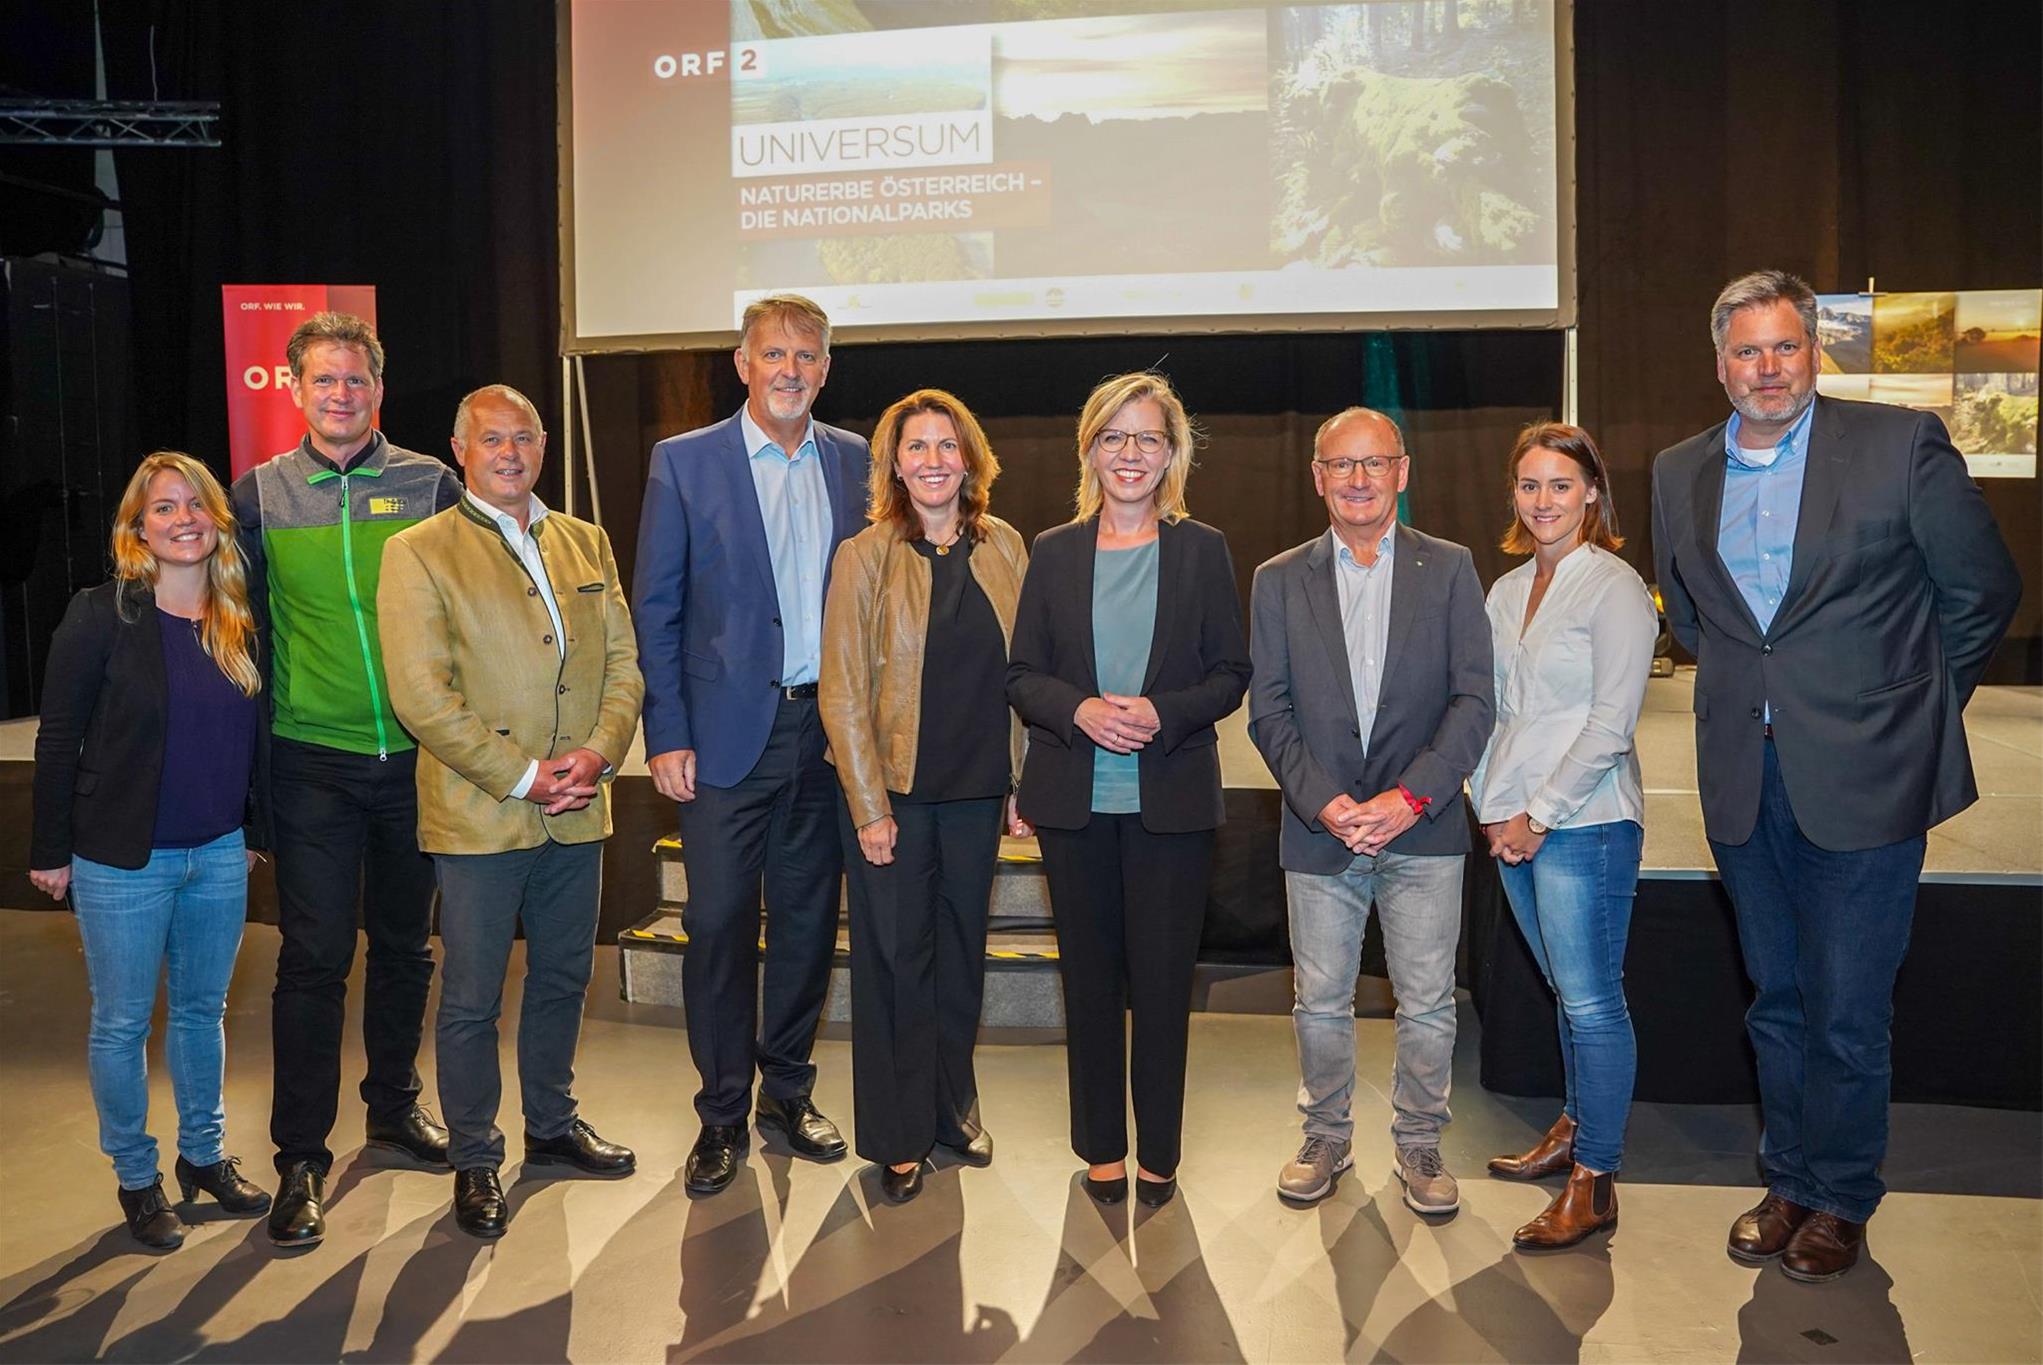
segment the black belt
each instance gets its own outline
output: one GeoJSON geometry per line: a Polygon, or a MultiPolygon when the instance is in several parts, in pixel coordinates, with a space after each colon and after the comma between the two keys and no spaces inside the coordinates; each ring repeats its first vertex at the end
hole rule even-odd
{"type": "Polygon", "coordinates": [[[789,700],[815,700],[818,695],[818,684],[814,682],[780,687],[779,689],[784,699],[789,700]]]}

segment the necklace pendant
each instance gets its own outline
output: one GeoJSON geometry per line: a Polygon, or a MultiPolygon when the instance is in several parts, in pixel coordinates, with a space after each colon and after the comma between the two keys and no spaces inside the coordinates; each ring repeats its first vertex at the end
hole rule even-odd
{"type": "Polygon", "coordinates": [[[951,546],[948,544],[936,546],[936,554],[940,556],[947,556],[950,552],[951,546]]]}

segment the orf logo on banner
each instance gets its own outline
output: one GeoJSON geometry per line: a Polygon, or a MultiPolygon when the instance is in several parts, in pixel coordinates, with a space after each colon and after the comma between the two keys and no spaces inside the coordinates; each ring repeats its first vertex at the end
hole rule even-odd
{"type": "Polygon", "coordinates": [[[304,433],[304,416],[291,397],[285,347],[294,329],[313,313],[329,310],[357,315],[375,323],[375,286],[283,285],[226,285],[222,286],[231,465],[233,477],[298,444],[304,433]]]}

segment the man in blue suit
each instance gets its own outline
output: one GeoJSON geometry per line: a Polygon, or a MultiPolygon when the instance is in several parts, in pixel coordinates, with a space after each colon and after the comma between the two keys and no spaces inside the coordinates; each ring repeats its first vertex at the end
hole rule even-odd
{"type": "Polygon", "coordinates": [[[736,416],[655,445],[641,523],[633,607],[646,690],[644,724],[649,767],[659,792],[678,803],[688,885],[683,986],[690,1050],[702,1082],[694,1102],[703,1127],[685,1168],[690,1191],[711,1194],[730,1184],[746,1146],[754,1066],[761,1073],[756,1115],[762,1131],[779,1130],[797,1155],[827,1162],[845,1154],[845,1140],[810,1099],[816,1070],[809,1060],[835,947],[841,857],[835,825],[835,784],[816,701],[826,580],[835,549],[864,525],[870,455],[865,439],[809,417],[830,366],[828,318],[815,303],[795,295],[776,295],[748,306],[734,364],[750,395],[736,416]],[[762,1009],[756,964],[762,884],[769,928],[762,1009]]]}

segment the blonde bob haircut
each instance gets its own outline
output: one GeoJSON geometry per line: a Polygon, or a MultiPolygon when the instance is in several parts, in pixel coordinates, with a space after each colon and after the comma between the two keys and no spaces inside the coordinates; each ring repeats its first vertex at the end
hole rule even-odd
{"type": "Polygon", "coordinates": [[[982,428],[968,407],[950,392],[927,387],[911,393],[889,406],[878,419],[871,440],[869,521],[894,525],[903,541],[922,538],[921,520],[895,466],[907,420],[926,413],[949,419],[956,433],[964,468],[959,500],[961,533],[976,543],[984,540],[991,488],[1001,469],[982,428]]]}
{"type": "Polygon", "coordinates": [[[1522,429],[1507,460],[1507,502],[1511,509],[1511,521],[1500,541],[1500,549],[1512,555],[1530,555],[1538,546],[1517,514],[1515,496],[1520,462],[1533,449],[1546,449],[1573,459],[1597,494],[1597,500],[1586,505],[1581,530],[1582,541],[1613,552],[1625,543],[1618,531],[1617,514],[1604,461],[1592,437],[1578,426],[1557,422],[1536,422],[1522,429]]]}
{"type": "Polygon", "coordinates": [[[1153,399],[1162,408],[1171,454],[1152,499],[1161,519],[1174,523],[1189,515],[1185,492],[1197,435],[1181,399],[1166,376],[1152,371],[1126,373],[1103,381],[1090,394],[1079,417],[1076,442],[1079,470],[1074,521],[1085,522],[1100,514],[1103,496],[1091,453],[1096,440],[1127,404],[1153,399]]]}
{"type": "Polygon", "coordinates": [[[217,528],[218,544],[206,565],[206,589],[199,634],[205,652],[244,695],[254,697],[262,686],[255,660],[255,622],[248,601],[246,566],[237,541],[238,527],[227,495],[205,464],[183,452],[155,451],[141,460],[120,499],[111,537],[111,552],[117,586],[117,607],[128,620],[124,589],[131,583],[154,591],[159,564],[143,539],[141,530],[153,480],[162,472],[178,475],[196,492],[206,515],[217,528]]]}

